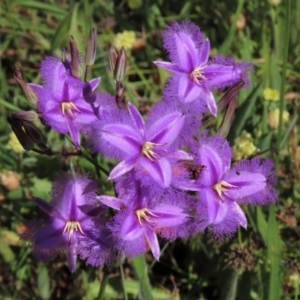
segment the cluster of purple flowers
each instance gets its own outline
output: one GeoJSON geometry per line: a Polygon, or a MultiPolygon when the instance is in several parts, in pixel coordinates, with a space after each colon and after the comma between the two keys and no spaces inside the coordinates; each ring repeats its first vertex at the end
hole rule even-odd
{"type": "MultiPolygon", "coordinates": [[[[210,135],[207,131],[201,130],[202,116],[208,111],[215,117],[218,109],[212,90],[219,88],[232,87],[238,84],[248,85],[247,72],[252,69],[249,63],[236,63],[234,59],[217,56],[209,61],[210,43],[202,34],[196,25],[186,20],[180,24],[174,21],[163,33],[164,48],[168,51],[171,62],[155,61],[156,66],[172,71],[161,100],[155,103],[145,120],[133,103],[121,106],[116,97],[95,90],[100,82],[100,78],[82,81],[74,62],[74,56],[65,51],[63,59],[48,56],[42,63],[41,70],[43,85],[29,84],[38,97],[37,108],[40,118],[54,130],[63,134],[69,133],[76,148],[80,149],[80,133],[86,135],[91,152],[119,161],[109,174],[109,179],[114,182],[116,196],[96,195],[97,184],[86,176],[61,173],[54,182],[51,193],[52,202],[48,203],[41,199],[34,199],[44,216],[40,219],[32,221],[21,238],[29,241],[37,258],[45,260],[53,257],[61,250],[66,250],[70,271],[75,270],[77,256],[93,266],[99,266],[112,261],[121,253],[131,258],[150,250],[157,261],[160,256],[159,236],[171,241],[177,238],[187,238],[208,229],[217,237],[230,236],[237,230],[238,226],[247,227],[247,219],[240,205],[266,204],[277,200],[277,192],[273,187],[276,182],[273,162],[269,160],[261,161],[258,157],[231,165],[232,151],[225,138],[217,134],[210,135]]],[[[123,89],[121,82],[123,70],[116,70],[117,93],[123,89]]],[[[116,54],[113,68],[118,69],[121,60],[116,54]]]]}

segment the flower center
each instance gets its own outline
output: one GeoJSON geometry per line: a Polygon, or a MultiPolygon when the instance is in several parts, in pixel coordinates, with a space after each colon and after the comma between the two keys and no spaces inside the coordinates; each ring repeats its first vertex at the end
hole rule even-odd
{"type": "Polygon", "coordinates": [[[75,105],[73,102],[62,102],[61,105],[61,107],[63,115],[67,114],[73,119],[75,117],[73,113],[73,109],[74,110],[78,112],[80,112],[80,111],[75,105]]]}
{"type": "Polygon", "coordinates": [[[222,202],[226,201],[223,199],[223,195],[221,194],[228,191],[228,188],[235,188],[236,186],[230,184],[225,181],[221,180],[221,181],[214,185],[213,188],[217,193],[221,199],[222,202]]]}
{"type": "Polygon", "coordinates": [[[141,153],[151,160],[153,161],[158,158],[158,156],[153,150],[154,146],[159,145],[151,142],[145,142],[142,147],[142,149],[141,153]]]}
{"type": "Polygon", "coordinates": [[[203,66],[201,65],[197,67],[189,74],[193,81],[197,83],[199,86],[200,84],[200,80],[204,80],[206,79],[203,73],[204,68],[205,70],[206,65],[203,66]]]}
{"type": "Polygon", "coordinates": [[[83,236],[84,234],[84,233],[79,222],[77,221],[68,221],[65,225],[63,232],[64,233],[68,232],[68,238],[69,242],[71,242],[74,232],[75,231],[79,231],[83,236]]]}
{"type": "Polygon", "coordinates": [[[142,220],[143,220],[151,225],[154,225],[156,222],[150,219],[151,215],[153,217],[159,217],[153,213],[147,208],[141,208],[143,209],[136,210],[135,213],[141,226],[142,226],[142,220]]]}

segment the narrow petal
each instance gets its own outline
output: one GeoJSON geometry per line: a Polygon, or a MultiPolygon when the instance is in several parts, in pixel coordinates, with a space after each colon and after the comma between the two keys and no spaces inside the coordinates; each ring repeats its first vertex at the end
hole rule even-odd
{"type": "Polygon", "coordinates": [[[94,78],[92,79],[88,82],[90,86],[92,91],[93,91],[97,88],[101,81],[101,79],[99,76],[98,78],[94,78]]]}
{"type": "Polygon", "coordinates": [[[107,179],[114,180],[118,178],[128,172],[134,167],[136,159],[134,158],[130,160],[125,160],[120,162],[117,166],[115,166],[111,172],[110,171],[109,178],[107,179]]]}
{"type": "Polygon", "coordinates": [[[132,241],[138,238],[143,234],[144,228],[144,227],[140,225],[134,212],[130,212],[126,218],[125,218],[120,231],[121,238],[126,241],[132,241]]]}
{"type": "Polygon", "coordinates": [[[160,254],[160,249],[157,236],[151,228],[146,227],[145,229],[145,233],[147,240],[149,246],[153,255],[156,260],[159,260],[160,254]]]}
{"type": "Polygon", "coordinates": [[[140,113],[136,107],[132,104],[129,101],[128,105],[128,109],[132,120],[136,127],[139,131],[141,135],[144,135],[144,128],[145,124],[143,119],[140,113]]]}
{"type": "Polygon", "coordinates": [[[197,65],[206,65],[208,61],[210,52],[210,42],[208,38],[206,38],[202,44],[200,46],[198,52],[198,60],[197,65]]]}
{"type": "Polygon", "coordinates": [[[239,225],[246,229],[247,227],[247,220],[245,214],[239,205],[235,202],[233,202],[232,204],[233,208],[234,213],[235,212],[237,220],[238,220],[239,225]]]}
{"type": "Polygon", "coordinates": [[[184,70],[183,70],[176,64],[168,62],[162,61],[153,61],[153,62],[156,66],[164,69],[171,72],[184,73],[184,70]]]}
{"type": "Polygon", "coordinates": [[[119,210],[117,211],[121,210],[122,207],[124,207],[124,203],[119,199],[115,197],[111,196],[98,196],[95,198],[105,205],[114,209],[119,210]]]}
{"type": "Polygon", "coordinates": [[[164,148],[169,148],[179,135],[182,128],[184,124],[185,118],[181,112],[173,112],[161,118],[153,124],[151,126],[148,131],[146,135],[146,139],[151,142],[164,145],[164,148]]]}
{"type": "Polygon", "coordinates": [[[63,222],[64,220],[64,218],[58,210],[49,203],[39,198],[34,198],[35,203],[36,203],[41,211],[45,214],[50,217],[51,215],[55,215],[55,217],[60,218],[63,222]]]}
{"type": "Polygon", "coordinates": [[[73,273],[75,272],[76,268],[77,255],[76,248],[74,243],[71,243],[67,248],[67,260],[70,272],[73,273]]]}
{"type": "Polygon", "coordinates": [[[127,125],[121,124],[110,124],[103,127],[102,132],[102,138],[125,153],[131,157],[138,154],[141,150],[142,139],[140,134],[131,127],[127,125]]]}
{"type": "Polygon", "coordinates": [[[67,127],[70,135],[71,139],[72,140],[74,144],[77,149],[80,149],[80,138],[79,129],[77,127],[76,123],[71,121],[68,117],[66,120],[67,127]]]}
{"type": "Polygon", "coordinates": [[[153,180],[159,184],[161,186],[165,188],[169,186],[171,182],[172,176],[172,172],[170,164],[168,160],[164,158],[159,159],[155,161],[152,161],[147,158],[143,157],[139,158],[139,163],[144,170],[151,176],[153,180]]]}

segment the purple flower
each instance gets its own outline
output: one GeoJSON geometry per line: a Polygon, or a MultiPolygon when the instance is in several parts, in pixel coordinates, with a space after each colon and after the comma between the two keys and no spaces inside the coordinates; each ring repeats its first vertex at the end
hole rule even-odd
{"type": "Polygon", "coordinates": [[[150,176],[154,182],[165,188],[170,185],[172,178],[172,171],[171,160],[177,157],[185,156],[182,151],[178,151],[176,147],[193,133],[197,128],[191,118],[188,122],[180,110],[176,109],[168,109],[162,104],[157,106],[154,113],[151,114],[146,124],[135,106],[130,103],[128,105],[129,115],[123,117],[123,121],[114,117],[103,118],[100,123],[96,123],[95,132],[99,134],[98,138],[93,140],[93,150],[102,152],[109,157],[114,157],[122,160],[110,173],[109,178],[114,180],[133,169],[142,176],[150,176]]]}
{"type": "Polygon", "coordinates": [[[149,191],[145,188],[140,186],[140,182],[131,180],[131,184],[123,184],[122,191],[118,198],[110,196],[101,196],[97,198],[104,204],[118,211],[119,211],[113,219],[109,227],[116,242],[116,246],[119,251],[123,251],[127,257],[133,257],[144,253],[150,249],[154,257],[158,260],[160,256],[160,249],[157,234],[169,240],[174,240],[176,237],[188,235],[188,230],[186,224],[188,220],[187,207],[189,207],[189,199],[185,197],[185,193],[175,192],[170,190],[161,197],[157,198],[149,197],[149,191]]]}
{"type": "Polygon", "coordinates": [[[80,146],[80,137],[79,132],[88,124],[98,119],[98,111],[95,105],[96,96],[93,92],[100,83],[100,78],[94,78],[88,82],[84,82],[76,78],[71,75],[69,60],[62,61],[53,57],[48,57],[41,63],[41,76],[43,80],[43,86],[35,84],[29,84],[38,94],[39,98],[37,109],[41,115],[42,119],[53,129],[58,132],[64,134],[69,133],[73,142],[78,149],[80,146]]]}
{"type": "Polygon", "coordinates": [[[246,228],[247,224],[246,216],[240,207],[238,203],[251,204],[263,204],[276,201],[277,197],[277,193],[271,185],[276,183],[275,177],[274,164],[270,159],[262,162],[257,157],[250,160],[243,160],[230,169],[231,157],[231,150],[226,140],[216,135],[208,137],[206,133],[200,140],[200,144],[194,147],[193,152],[196,158],[195,160],[197,164],[204,167],[195,183],[196,188],[192,189],[198,191],[199,195],[198,210],[200,217],[198,225],[198,230],[202,230],[208,226],[212,225],[214,233],[218,236],[226,234],[231,234],[236,230],[239,225],[246,228]]]}
{"type": "Polygon", "coordinates": [[[48,260],[54,258],[60,251],[66,251],[69,268],[71,272],[75,272],[77,255],[93,266],[101,266],[106,261],[110,259],[110,241],[108,237],[104,222],[100,221],[96,217],[105,210],[102,206],[95,207],[96,192],[97,184],[93,181],[89,180],[84,176],[79,176],[75,179],[65,173],[61,173],[54,182],[51,190],[52,202],[50,203],[38,198],[35,201],[45,218],[31,221],[26,232],[22,234],[21,238],[30,242],[35,257],[40,260],[48,260]]]}
{"type": "Polygon", "coordinates": [[[205,39],[200,31],[199,27],[187,20],[180,24],[173,22],[163,33],[164,48],[169,52],[171,62],[157,61],[153,62],[158,66],[174,73],[171,82],[172,87],[178,95],[181,101],[185,103],[191,102],[197,99],[201,99],[207,106],[210,112],[215,116],[217,115],[217,108],[214,97],[211,90],[218,88],[223,88],[234,84],[242,79],[247,83],[248,79],[246,73],[251,69],[251,65],[247,63],[237,63],[232,59],[227,59],[221,56],[217,56],[211,61],[209,61],[210,43],[208,39],[205,39]]]}

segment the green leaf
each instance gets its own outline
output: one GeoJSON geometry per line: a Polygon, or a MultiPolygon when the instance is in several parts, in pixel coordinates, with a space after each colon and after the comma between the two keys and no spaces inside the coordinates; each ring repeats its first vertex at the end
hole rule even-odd
{"type": "Polygon", "coordinates": [[[268,222],[268,260],[270,263],[271,272],[270,273],[269,289],[268,300],[279,300],[281,291],[281,283],[282,283],[280,271],[282,245],[281,247],[281,240],[279,234],[278,226],[275,214],[275,206],[273,203],[270,208],[270,212],[268,222]]]}
{"type": "Polygon", "coordinates": [[[150,300],[154,299],[151,291],[152,289],[150,285],[147,269],[147,265],[146,264],[144,255],[142,255],[137,257],[132,260],[132,264],[135,272],[140,282],[139,293],[140,298],[144,300],[150,300]]]}
{"type": "Polygon", "coordinates": [[[5,262],[7,263],[11,263],[14,262],[15,258],[15,256],[9,245],[2,239],[0,237],[0,243],[1,245],[0,250],[0,254],[5,262]]]}
{"type": "Polygon", "coordinates": [[[37,279],[38,289],[38,296],[44,300],[50,299],[51,294],[50,287],[50,281],[47,267],[43,264],[41,262],[38,266],[38,275],[37,279]]]}
{"type": "Polygon", "coordinates": [[[260,206],[257,206],[256,209],[256,213],[258,229],[262,237],[265,244],[266,246],[268,243],[268,225],[265,219],[265,217],[262,211],[260,206]]]}

